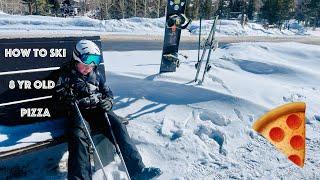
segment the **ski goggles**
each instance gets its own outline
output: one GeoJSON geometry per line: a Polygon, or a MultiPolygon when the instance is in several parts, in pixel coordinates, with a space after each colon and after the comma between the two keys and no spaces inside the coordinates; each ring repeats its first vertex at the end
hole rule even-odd
{"type": "Polygon", "coordinates": [[[102,60],[102,56],[100,55],[88,54],[84,54],[80,56],[81,61],[85,64],[89,65],[94,64],[94,65],[98,65],[100,64],[102,60]]]}

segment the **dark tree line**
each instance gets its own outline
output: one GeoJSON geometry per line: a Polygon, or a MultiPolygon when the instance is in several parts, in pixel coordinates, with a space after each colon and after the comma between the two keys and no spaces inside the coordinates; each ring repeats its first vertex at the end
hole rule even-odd
{"type": "MultiPolygon", "coordinates": [[[[306,26],[311,26],[318,27],[320,19],[320,0],[302,0],[298,1],[292,0],[187,0],[186,7],[186,15],[193,19],[199,19],[200,15],[204,19],[212,19],[215,15],[219,15],[222,19],[243,19],[245,17],[251,20],[255,20],[265,22],[269,24],[281,25],[282,24],[290,19],[296,19],[304,22],[306,26]]],[[[133,17],[157,18],[165,15],[167,0],[82,0],[78,1],[70,0],[0,0],[0,10],[5,12],[25,14],[52,15],[58,15],[65,7],[78,8],[80,13],[78,15],[91,14],[93,18],[106,19],[117,19],[133,17]]]]}
{"type": "Polygon", "coordinates": [[[60,9],[60,4],[58,0],[21,0],[21,3],[26,5],[28,8],[27,12],[28,14],[45,15],[50,15],[56,12],[60,9]]]}
{"type": "Polygon", "coordinates": [[[305,21],[306,26],[320,27],[320,0],[307,0],[303,2],[302,3],[299,7],[298,11],[296,13],[296,19],[300,21],[305,21]]]}

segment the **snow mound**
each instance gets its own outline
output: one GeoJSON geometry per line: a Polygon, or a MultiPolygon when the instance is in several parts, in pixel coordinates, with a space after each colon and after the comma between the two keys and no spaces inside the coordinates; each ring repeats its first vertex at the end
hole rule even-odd
{"type": "Polygon", "coordinates": [[[216,112],[204,111],[199,114],[199,119],[203,120],[204,121],[210,121],[214,124],[218,126],[228,126],[226,125],[230,124],[230,120],[224,116],[216,112]]]}
{"type": "MultiPolygon", "coordinates": [[[[98,35],[111,33],[122,34],[147,35],[163,35],[165,24],[165,17],[152,19],[150,18],[145,18],[135,17],[117,20],[116,19],[106,20],[96,20],[85,16],[81,17],[73,17],[63,18],[59,17],[39,16],[31,15],[25,16],[4,14],[6,13],[0,13],[0,31],[4,33],[25,32],[44,33],[43,30],[48,33],[73,34],[90,33],[94,35],[98,35]],[[55,31],[59,30],[59,32],[55,31]]],[[[303,27],[295,21],[290,22],[290,30],[286,29],[281,31],[276,28],[265,30],[261,24],[251,22],[243,28],[237,20],[219,20],[217,26],[217,36],[282,36],[305,35],[320,36],[320,32],[319,29],[313,31],[303,27]]],[[[196,35],[199,33],[199,21],[193,21],[190,26],[191,34],[187,31],[183,31],[184,35],[196,35]]],[[[208,34],[211,28],[213,21],[211,20],[205,20],[203,23],[203,27],[202,34],[208,34]]]]}
{"type": "Polygon", "coordinates": [[[190,58],[181,62],[181,66],[175,73],[157,74],[160,61],[156,58],[148,58],[144,63],[142,57],[161,57],[161,51],[145,52],[133,51],[123,56],[121,52],[105,52],[105,57],[111,60],[107,65],[109,81],[117,96],[116,108],[118,113],[131,118],[129,129],[130,134],[135,141],[147,165],[160,167],[165,173],[159,179],[256,179],[307,178],[314,178],[320,175],[316,171],[318,164],[319,156],[315,156],[319,147],[316,143],[320,140],[316,135],[319,128],[317,109],[320,103],[316,100],[320,89],[318,82],[320,78],[317,68],[320,67],[319,46],[294,43],[241,43],[228,45],[218,49],[213,55],[211,62],[213,68],[207,75],[202,87],[192,82],[195,74],[194,64],[197,58],[197,51],[182,51],[190,58]],[[307,154],[305,167],[300,169],[291,163],[266,140],[251,129],[253,122],[269,110],[285,103],[294,101],[303,101],[307,103],[307,154]]]}
{"type": "MultiPolygon", "coordinates": [[[[278,28],[273,28],[265,29],[262,24],[258,23],[250,22],[246,25],[243,28],[239,21],[233,20],[219,20],[218,19],[216,29],[217,27],[216,35],[219,36],[285,36],[302,35],[306,35],[319,36],[319,30],[314,30],[316,31],[311,30],[311,28],[304,28],[304,27],[300,25],[295,21],[290,22],[290,28],[288,29],[284,29],[280,31],[278,28]]],[[[213,22],[212,20],[204,20],[202,23],[202,32],[203,34],[207,34],[209,33],[212,26],[213,22]]],[[[195,34],[199,34],[199,27],[200,23],[199,21],[196,21],[192,22],[192,33],[195,34]]]]}

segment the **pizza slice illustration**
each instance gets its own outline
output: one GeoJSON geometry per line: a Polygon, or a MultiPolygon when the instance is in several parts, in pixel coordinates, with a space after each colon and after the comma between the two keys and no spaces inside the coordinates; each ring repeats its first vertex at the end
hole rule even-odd
{"type": "Polygon", "coordinates": [[[293,103],[286,104],[270,111],[264,115],[253,124],[253,129],[259,133],[269,141],[279,150],[291,161],[298,166],[303,167],[305,159],[305,139],[306,135],[305,128],[305,116],[306,104],[302,102],[295,102],[293,103]]]}

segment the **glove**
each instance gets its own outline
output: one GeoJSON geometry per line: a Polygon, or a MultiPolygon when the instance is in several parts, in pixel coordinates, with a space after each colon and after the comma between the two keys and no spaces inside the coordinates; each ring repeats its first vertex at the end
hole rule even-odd
{"type": "Polygon", "coordinates": [[[56,96],[58,96],[58,99],[66,102],[67,103],[71,103],[75,101],[75,98],[70,89],[67,88],[69,87],[59,86],[61,87],[57,87],[55,90],[56,92],[56,96]]]}
{"type": "Polygon", "coordinates": [[[65,96],[64,100],[67,104],[71,104],[71,105],[75,103],[76,102],[76,98],[72,95],[69,94],[65,96]]]}
{"type": "Polygon", "coordinates": [[[103,98],[105,99],[101,99],[99,104],[101,108],[105,111],[109,111],[111,110],[113,106],[113,102],[111,98],[107,97],[103,98]]]}
{"type": "Polygon", "coordinates": [[[77,102],[79,102],[79,106],[82,108],[89,109],[97,108],[96,107],[100,102],[100,95],[102,94],[93,94],[89,96],[81,99],[77,102]]]}

